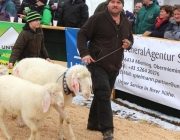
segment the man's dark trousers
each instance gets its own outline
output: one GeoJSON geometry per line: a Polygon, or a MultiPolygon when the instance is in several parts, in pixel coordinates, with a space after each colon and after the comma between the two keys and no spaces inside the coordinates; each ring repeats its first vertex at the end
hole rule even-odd
{"type": "Polygon", "coordinates": [[[113,122],[113,116],[112,111],[110,98],[112,90],[113,87],[117,76],[119,73],[119,69],[118,71],[108,72],[102,68],[94,64],[91,64],[87,66],[89,71],[91,72],[91,74],[93,85],[93,91],[94,97],[91,106],[89,115],[88,124],[94,125],[95,126],[99,125],[102,133],[107,132],[105,131],[111,130],[113,134],[114,129],[113,122]]]}

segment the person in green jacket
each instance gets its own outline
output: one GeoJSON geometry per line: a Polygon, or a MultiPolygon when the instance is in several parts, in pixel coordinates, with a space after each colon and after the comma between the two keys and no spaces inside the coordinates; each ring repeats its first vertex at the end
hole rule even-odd
{"type": "MultiPolygon", "coordinates": [[[[99,4],[95,10],[94,13],[95,14],[99,12],[104,11],[107,9],[107,6],[109,2],[109,0],[106,0],[106,1],[99,4]]],[[[124,8],[122,12],[125,14],[124,8]]],[[[124,0],[123,2],[123,7],[124,5],[124,0]]]]}
{"type": "Polygon", "coordinates": [[[26,17],[27,19],[26,14],[30,11],[36,11],[40,14],[41,18],[40,23],[42,25],[49,25],[51,24],[52,16],[50,9],[50,7],[51,6],[47,5],[46,6],[47,0],[37,0],[36,4],[29,6],[31,7],[25,8],[25,15],[19,14],[20,18],[21,18],[26,21],[26,17]]]}
{"type": "Polygon", "coordinates": [[[150,27],[155,23],[156,19],[159,15],[160,11],[160,7],[152,0],[143,0],[143,4],[144,6],[138,11],[137,18],[135,25],[135,34],[142,34],[150,27]]]}
{"type": "Polygon", "coordinates": [[[95,14],[99,12],[103,11],[107,9],[107,6],[109,2],[109,0],[106,0],[106,1],[99,4],[95,10],[94,13],[95,14]]]}

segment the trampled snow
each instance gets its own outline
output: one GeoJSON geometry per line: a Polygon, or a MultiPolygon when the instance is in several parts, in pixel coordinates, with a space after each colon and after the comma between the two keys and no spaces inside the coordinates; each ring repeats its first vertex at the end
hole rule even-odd
{"type": "MultiPolygon", "coordinates": [[[[166,129],[177,131],[180,131],[180,127],[165,121],[164,121],[159,118],[162,118],[169,121],[180,123],[180,119],[175,117],[169,116],[165,114],[149,109],[145,108],[129,102],[120,99],[116,99],[116,101],[118,101],[132,108],[137,108],[135,109],[130,109],[124,106],[119,105],[112,101],[111,100],[111,104],[114,115],[119,117],[120,118],[129,119],[127,120],[133,121],[138,123],[141,120],[145,120],[151,123],[154,123],[166,129]],[[147,114],[149,113],[154,115],[158,117],[154,117],[147,114]],[[143,111],[147,113],[142,113],[143,111]]],[[[73,98],[73,103],[90,108],[93,96],[93,94],[91,94],[91,96],[88,100],[84,98],[83,97],[80,93],[79,95],[73,98]]]]}

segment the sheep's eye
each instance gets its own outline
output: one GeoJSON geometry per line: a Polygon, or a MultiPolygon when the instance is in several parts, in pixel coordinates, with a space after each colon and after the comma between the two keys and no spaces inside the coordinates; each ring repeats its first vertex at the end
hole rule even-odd
{"type": "Polygon", "coordinates": [[[53,92],[52,95],[56,96],[55,92],[54,94],[53,92]]]}

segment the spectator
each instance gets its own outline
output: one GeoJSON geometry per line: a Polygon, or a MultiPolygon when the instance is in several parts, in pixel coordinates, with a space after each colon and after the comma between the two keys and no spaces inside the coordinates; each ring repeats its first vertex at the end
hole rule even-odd
{"type": "Polygon", "coordinates": [[[164,33],[170,22],[169,21],[170,18],[172,14],[172,6],[166,5],[162,6],[161,6],[160,10],[160,14],[158,18],[156,20],[155,24],[147,30],[151,32],[149,35],[149,36],[155,37],[164,38],[164,33]]]}
{"type": "Polygon", "coordinates": [[[174,20],[171,21],[165,32],[164,37],[165,38],[175,40],[180,40],[180,6],[176,6],[173,11],[173,14],[174,20]]]}
{"type": "Polygon", "coordinates": [[[158,5],[152,0],[143,0],[143,6],[138,12],[137,18],[135,26],[135,34],[142,34],[150,27],[154,24],[156,19],[159,15],[160,9],[158,5]]]}
{"type": "MultiPolygon", "coordinates": [[[[26,15],[25,8],[25,7],[29,7],[29,8],[36,3],[36,0],[23,0],[20,7],[18,11],[18,14],[25,15],[26,15]]],[[[22,21],[23,23],[27,23],[26,22],[23,18],[22,21]]]]}
{"type": "Polygon", "coordinates": [[[64,6],[62,12],[61,14],[60,12],[60,16],[58,20],[58,26],[72,27],[77,28],[81,28],[88,18],[89,16],[88,7],[84,2],[83,0],[68,0],[68,2],[64,4],[64,6]]]}
{"type": "Polygon", "coordinates": [[[154,0],[154,1],[159,7],[159,3],[158,0],[154,0]]]}
{"type": "Polygon", "coordinates": [[[142,2],[137,2],[134,8],[134,12],[132,13],[134,13],[135,21],[136,22],[138,12],[142,7],[143,6],[142,2]]]}
{"type": "Polygon", "coordinates": [[[17,59],[19,61],[25,58],[35,57],[39,57],[42,55],[46,60],[50,61],[47,51],[44,44],[44,38],[42,29],[40,27],[40,22],[41,16],[35,11],[30,11],[27,15],[27,22],[23,28],[23,29],[19,35],[12,50],[12,52],[9,61],[8,68],[13,68],[13,66],[17,59]]]}
{"type": "MultiPolygon", "coordinates": [[[[30,6],[31,9],[26,11],[25,9],[25,13],[28,13],[26,12],[31,10],[33,11],[37,11],[41,16],[40,24],[45,25],[50,25],[52,17],[50,9],[50,7],[51,6],[47,5],[46,6],[47,0],[37,0],[36,4],[30,6]]],[[[24,15],[19,14],[22,19],[26,21],[26,16],[24,15]]]]}
{"type": "Polygon", "coordinates": [[[14,3],[10,0],[0,0],[0,21],[10,21],[10,17],[13,16],[14,17],[14,21],[17,22],[18,20],[16,8],[14,3]]]}
{"type": "Polygon", "coordinates": [[[15,4],[16,8],[16,12],[17,11],[20,9],[21,1],[19,0],[13,0],[11,1],[15,4]]]}
{"type": "Polygon", "coordinates": [[[109,0],[106,0],[106,1],[99,4],[95,10],[94,13],[95,15],[95,13],[103,11],[107,9],[107,6],[109,2],[109,0]]]}
{"type": "Polygon", "coordinates": [[[49,1],[49,5],[51,8],[51,13],[53,18],[51,19],[55,20],[58,20],[60,16],[60,12],[61,14],[63,9],[64,4],[69,0],[51,0],[49,1]],[[57,7],[53,4],[56,3],[57,3],[57,7]]]}
{"type": "Polygon", "coordinates": [[[125,11],[126,15],[127,18],[132,17],[134,17],[133,13],[132,13],[127,10],[125,11]]]}
{"type": "Polygon", "coordinates": [[[142,8],[142,3],[141,2],[137,2],[134,8],[134,9],[133,13],[132,13],[128,11],[126,11],[126,16],[131,23],[132,25],[132,29],[133,33],[135,33],[134,29],[135,27],[135,23],[137,18],[137,14],[140,8],[142,8]]]}
{"type": "Polygon", "coordinates": [[[103,135],[103,140],[113,140],[113,134],[114,130],[113,121],[113,117],[110,98],[112,89],[114,85],[116,77],[119,73],[119,69],[121,68],[124,55],[124,49],[130,49],[133,43],[133,39],[130,22],[127,19],[124,13],[122,13],[123,9],[124,1],[122,0],[109,0],[106,10],[93,15],[87,21],[83,26],[78,33],[77,40],[77,44],[80,55],[83,63],[87,64],[87,66],[91,74],[93,85],[93,91],[94,95],[90,110],[87,128],[91,130],[101,131],[103,135]],[[86,44],[87,40],[89,43],[87,48],[86,44]]]}

